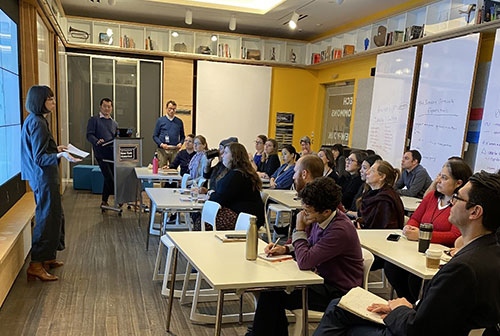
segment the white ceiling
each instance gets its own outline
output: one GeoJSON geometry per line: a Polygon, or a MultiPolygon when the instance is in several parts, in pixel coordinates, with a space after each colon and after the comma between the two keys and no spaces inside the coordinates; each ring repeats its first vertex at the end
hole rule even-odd
{"type": "Polygon", "coordinates": [[[109,0],[100,0],[101,4],[87,0],[60,0],[67,15],[80,16],[173,26],[226,32],[230,32],[228,28],[229,18],[234,15],[237,21],[236,33],[299,39],[309,39],[321,33],[408,1],[406,0],[346,0],[339,6],[336,0],[288,0],[270,11],[265,15],[236,12],[224,10],[169,4],[154,1],[142,0],[110,0],[117,2],[113,5],[109,5],[109,0]],[[301,15],[307,15],[307,17],[299,21],[298,28],[294,31],[290,30],[286,24],[289,20],[294,10],[301,15]],[[192,25],[188,26],[184,22],[185,13],[188,8],[192,10],[192,25]]]}

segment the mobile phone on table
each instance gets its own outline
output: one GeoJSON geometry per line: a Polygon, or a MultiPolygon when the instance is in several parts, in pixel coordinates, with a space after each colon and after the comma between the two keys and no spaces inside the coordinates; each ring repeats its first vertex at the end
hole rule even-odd
{"type": "Polygon", "coordinates": [[[392,241],[397,241],[399,240],[401,236],[398,234],[389,234],[387,238],[387,240],[392,241]]]}

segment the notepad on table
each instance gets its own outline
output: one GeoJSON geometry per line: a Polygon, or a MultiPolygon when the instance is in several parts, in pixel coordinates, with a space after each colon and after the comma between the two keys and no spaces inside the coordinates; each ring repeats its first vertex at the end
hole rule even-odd
{"type": "Polygon", "coordinates": [[[277,262],[289,260],[293,259],[294,258],[290,255],[275,255],[269,256],[265,253],[261,253],[257,255],[259,256],[258,257],[264,260],[271,262],[277,262]]]}
{"type": "Polygon", "coordinates": [[[383,320],[379,314],[372,312],[368,311],[367,307],[374,303],[387,304],[388,302],[384,299],[360,287],[355,287],[350,290],[347,294],[342,297],[337,306],[356,315],[364,319],[380,324],[384,324],[383,320]]]}
{"type": "Polygon", "coordinates": [[[230,233],[232,234],[224,233],[216,233],[215,236],[223,242],[225,243],[228,242],[242,242],[246,241],[246,233],[230,233]]]}

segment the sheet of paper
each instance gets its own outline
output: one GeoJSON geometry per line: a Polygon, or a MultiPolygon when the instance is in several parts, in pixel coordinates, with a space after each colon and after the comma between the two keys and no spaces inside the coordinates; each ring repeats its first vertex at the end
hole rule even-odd
{"type": "Polygon", "coordinates": [[[294,258],[290,255],[283,255],[267,256],[267,254],[265,253],[260,253],[259,252],[258,257],[267,261],[273,262],[277,262],[281,261],[290,260],[294,258]]]}
{"type": "Polygon", "coordinates": [[[379,314],[367,311],[367,307],[374,303],[387,304],[386,300],[360,287],[355,287],[342,297],[338,305],[339,307],[352,313],[364,319],[380,324],[384,324],[383,320],[379,314]]]}
{"type": "Polygon", "coordinates": [[[79,149],[71,144],[68,144],[67,148],[65,151],[71,154],[78,156],[82,158],[86,158],[89,154],[89,153],[79,149]]]}

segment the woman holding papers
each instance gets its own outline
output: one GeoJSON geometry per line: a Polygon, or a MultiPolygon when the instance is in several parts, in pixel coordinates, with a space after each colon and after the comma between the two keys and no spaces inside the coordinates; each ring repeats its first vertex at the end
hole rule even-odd
{"type": "Polygon", "coordinates": [[[56,251],[64,249],[64,225],[63,212],[60,192],[59,171],[59,159],[63,157],[71,162],[80,161],[64,151],[66,147],[57,145],[49,130],[49,125],[44,115],[51,112],[55,106],[55,98],[52,90],[46,86],[32,86],[28,92],[26,102],[26,109],[29,113],[23,124],[21,138],[21,171],[22,179],[28,181],[34,193],[36,205],[35,219],[36,223],[33,233],[31,255],[31,261],[27,271],[28,280],[39,278],[43,281],[53,281],[59,278],[47,272],[51,268],[61,267],[64,263],[56,260],[56,251]]]}

